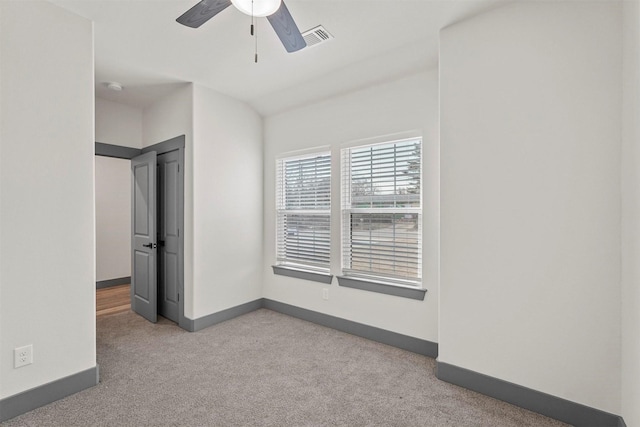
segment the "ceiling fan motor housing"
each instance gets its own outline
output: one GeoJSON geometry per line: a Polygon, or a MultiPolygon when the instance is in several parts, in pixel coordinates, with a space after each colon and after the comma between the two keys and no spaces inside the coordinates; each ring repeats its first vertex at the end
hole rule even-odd
{"type": "Polygon", "coordinates": [[[258,17],[265,17],[274,14],[279,8],[282,0],[231,0],[232,4],[240,11],[248,15],[258,17]]]}

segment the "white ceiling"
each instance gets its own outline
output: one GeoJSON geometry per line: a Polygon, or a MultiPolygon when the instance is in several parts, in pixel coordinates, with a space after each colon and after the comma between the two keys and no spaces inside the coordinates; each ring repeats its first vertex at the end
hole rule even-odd
{"type": "Polygon", "coordinates": [[[321,24],[334,36],[334,40],[290,54],[285,51],[266,18],[258,18],[259,63],[254,63],[254,40],[249,34],[250,18],[233,7],[228,8],[197,29],[186,28],[174,20],[199,0],[49,0],[56,4],[94,21],[95,43],[96,96],[143,108],[185,82],[194,82],[247,102],[264,116],[270,115],[341,93],[424,70],[437,65],[438,35],[441,28],[495,6],[505,0],[285,0],[290,11],[302,32],[321,24]],[[120,93],[107,90],[104,82],[118,81],[126,88],[120,93]]]}

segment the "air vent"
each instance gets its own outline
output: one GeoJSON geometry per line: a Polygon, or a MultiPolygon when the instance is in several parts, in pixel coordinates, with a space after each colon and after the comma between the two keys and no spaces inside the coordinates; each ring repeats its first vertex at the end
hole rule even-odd
{"type": "Polygon", "coordinates": [[[307,44],[307,47],[313,47],[325,42],[335,38],[321,25],[318,26],[307,31],[301,34],[307,44]]]}

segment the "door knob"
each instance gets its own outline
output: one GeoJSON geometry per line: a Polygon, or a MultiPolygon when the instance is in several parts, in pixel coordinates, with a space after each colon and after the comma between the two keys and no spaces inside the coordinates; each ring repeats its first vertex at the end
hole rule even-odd
{"type": "Polygon", "coordinates": [[[144,244],[142,245],[143,247],[152,248],[154,249],[157,248],[157,244],[155,243],[150,243],[148,244],[144,244]]]}

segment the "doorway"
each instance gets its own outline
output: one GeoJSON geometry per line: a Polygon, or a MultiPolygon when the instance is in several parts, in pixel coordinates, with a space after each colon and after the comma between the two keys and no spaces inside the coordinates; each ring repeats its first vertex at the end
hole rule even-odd
{"type": "Polygon", "coordinates": [[[184,135],[141,149],[137,149],[100,143],[96,143],[96,155],[129,159],[131,166],[131,280],[130,297],[132,310],[152,321],[159,315],[176,323],[184,329],[188,329],[188,324],[184,314],[184,230],[184,155],[185,137],[184,135]],[[148,206],[149,222],[153,229],[141,245],[140,236],[136,228],[136,205],[140,205],[141,200],[145,203],[151,202],[154,206],[148,206]],[[148,168],[147,181],[152,178],[154,183],[146,182],[143,187],[154,192],[142,197],[136,182],[140,174],[136,172],[136,159],[141,155],[146,159],[153,158],[148,168]]]}

